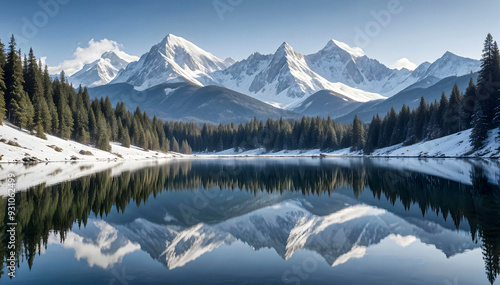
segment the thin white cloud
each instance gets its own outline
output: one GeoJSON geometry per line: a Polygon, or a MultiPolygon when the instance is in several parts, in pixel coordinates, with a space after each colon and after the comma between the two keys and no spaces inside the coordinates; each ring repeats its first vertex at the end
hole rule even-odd
{"type": "Polygon", "coordinates": [[[88,47],[77,47],[76,51],[73,54],[73,59],[66,60],[56,66],[49,66],[48,69],[50,74],[59,74],[63,69],[68,77],[81,69],[84,65],[95,61],[100,58],[103,53],[111,51],[116,53],[120,57],[128,61],[137,61],[139,58],[136,56],[131,56],[120,50],[122,46],[116,42],[105,38],[99,41],[95,41],[92,38],[88,43],[88,47]]]}
{"type": "Polygon", "coordinates": [[[417,67],[417,65],[406,58],[401,58],[392,64],[390,68],[392,69],[396,69],[400,70],[403,68],[405,68],[412,71],[416,69],[417,67]]]}

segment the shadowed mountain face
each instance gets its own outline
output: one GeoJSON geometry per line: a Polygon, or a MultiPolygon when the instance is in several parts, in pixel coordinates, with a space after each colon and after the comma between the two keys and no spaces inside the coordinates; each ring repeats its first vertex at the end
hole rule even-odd
{"type": "Polygon", "coordinates": [[[360,106],[366,104],[375,104],[375,102],[379,102],[378,100],[369,102],[364,104],[360,102],[354,101],[346,97],[329,90],[324,90],[317,92],[309,97],[298,106],[292,109],[297,113],[308,116],[319,116],[325,118],[329,116],[334,119],[348,114],[352,111],[356,109],[360,106]]]}
{"type": "MultiPolygon", "coordinates": [[[[280,279],[287,266],[313,257],[317,268],[311,280],[323,282],[332,274],[354,273],[358,265],[364,268],[375,268],[378,261],[387,264],[408,263],[408,275],[418,263],[425,262],[443,268],[456,263],[464,254],[468,273],[459,277],[480,284],[495,280],[500,241],[498,182],[500,164],[490,161],[391,159],[244,159],[175,161],[115,176],[109,171],[46,188],[42,185],[16,195],[19,204],[18,220],[20,241],[26,250],[23,254],[30,267],[44,260],[44,255],[36,256],[38,250],[48,243],[47,255],[57,243],[81,261],[79,266],[89,266],[96,273],[118,267],[140,256],[142,263],[161,262],[163,269],[150,265],[142,269],[166,278],[184,278],[187,283],[197,283],[192,274],[214,262],[228,266],[233,257],[240,260],[259,282],[280,279]],[[265,263],[277,272],[268,276],[253,263],[265,263]],[[484,279],[484,263],[487,275],[484,279]]],[[[436,283],[446,276],[446,270],[439,274],[423,270],[417,279],[422,282],[436,283]]],[[[399,284],[404,281],[391,271],[381,270],[379,278],[389,283],[399,284]]],[[[347,274],[346,281],[361,284],[367,280],[357,274],[347,274]]],[[[234,272],[231,280],[238,282],[246,274],[234,272]]],[[[6,208],[6,200],[1,200],[1,207],[6,208]]],[[[223,273],[215,267],[212,272],[223,273]]],[[[62,262],[71,263],[71,257],[62,262]]]]}
{"type": "Polygon", "coordinates": [[[214,86],[202,87],[187,83],[167,83],[158,85],[143,91],[136,91],[132,85],[120,83],[91,88],[89,93],[98,98],[108,96],[113,103],[123,101],[129,109],[134,110],[138,106],[152,116],[154,115],[165,120],[177,120],[214,123],[242,123],[255,117],[263,121],[269,118],[296,118],[300,116],[293,112],[277,108],[245,95],[222,87],[214,86]]]}
{"type": "Polygon", "coordinates": [[[411,109],[416,109],[420,102],[420,98],[423,97],[429,104],[436,100],[440,100],[443,90],[448,97],[455,83],[456,83],[460,91],[465,92],[471,78],[476,82],[478,74],[474,73],[458,77],[453,76],[440,80],[434,77],[429,77],[424,80],[412,85],[395,95],[383,101],[373,101],[365,103],[347,114],[338,118],[339,122],[351,122],[357,114],[358,118],[369,123],[374,115],[378,114],[383,118],[393,107],[398,112],[405,103],[411,109]]]}

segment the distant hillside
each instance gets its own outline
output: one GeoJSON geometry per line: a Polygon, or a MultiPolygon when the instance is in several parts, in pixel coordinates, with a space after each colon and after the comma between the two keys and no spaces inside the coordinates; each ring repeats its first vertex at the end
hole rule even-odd
{"type": "Polygon", "coordinates": [[[262,120],[269,118],[296,118],[301,117],[297,113],[277,108],[248,96],[223,87],[213,86],[202,87],[188,83],[164,83],[142,91],[136,91],[132,85],[125,83],[117,83],[88,89],[91,97],[101,97],[109,96],[114,105],[120,101],[125,102],[126,106],[133,111],[138,106],[152,116],[156,115],[161,119],[216,123],[245,122],[256,117],[262,120]]]}
{"type": "Polygon", "coordinates": [[[357,114],[359,119],[367,123],[371,121],[372,117],[378,114],[383,118],[392,106],[398,113],[404,103],[412,109],[418,108],[422,95],[429,104],[435,100],[439,101],[443,90],[448,97],[455,83],[463,94],[465,91],[470,81],[471,75],[475,83],[477,80],[478,73],[471,74],[458,77],[453,76],[441,80],[429,87],[423,88],[408,88],[385,100],[377,103],[369,102],[363,104],[348,114],[337,119],[340,122],[351,122],[357,114]]]}
{"type": "MultiPolygon", "coordinates": [[[[310,116],[315,116],[326,117],[331,116],[331,118],[335,118],[343,116],[349,113],[364,104],[361,102],[355,101],[347,97],[332,91],[328,90],[322,90],[315,93],[309,97],[298,106],[292,109],[294,111],[303,115],[310,116]]],[[[368,103],[379,102],[377,101],[369,101],[368,103]]]]}

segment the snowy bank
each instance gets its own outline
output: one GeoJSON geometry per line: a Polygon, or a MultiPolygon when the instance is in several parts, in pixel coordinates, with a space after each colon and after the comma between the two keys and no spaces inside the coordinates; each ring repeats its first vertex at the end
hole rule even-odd
{"type": "Polygon", "coordinates": [[[15,191],[22,191],[44,183],[48,186],[54,185],[66,181],[73,180],[100,172],[109,170],[111,176],[117,176],[124,172],[133,172],[144,168],[162,165],[175,161],[167,157],[162,159],[136,160],[114,160],[106,161],[58,162],[31,164],[16,164],[0,165],[0,196],[7,196],[8,192],[7,178],[10,173],[14,174],[16,179],[15,191]]]}
{"type": "Polygon", "coordinates": [[[178,157],[183,156],[175,153],[166,153],[155,151],[146,151],[140,148],[132,146],[129,148],[123,147],[118,143],[111,143],[111,151],[108,152],[69,140],[65,140],[54,136],[48,135],[46,140],[37,137],[8,123],[4,123],[0,128],[0,163],[11,162],[21,162],[24,157],[35,157],[44,162],[60,162],[73,160],[84,161],[132,160],[155,159],[160,159],[178,157]]]}
{"type": "Polygon", "coordinates": [[[457,133],[433,140],[421,142],[410,146],[404,146],[400,144],[376,150],[370,155],[365,155],[360,151],[352,151],[348,148],[329,152],[322,151],[318,149],[308,150],[286,150],[275,152],[267,152],[264,148],[245,151],[235,151],[231,149],[219,152],[207,153],[199,153],[195,155],[198,157],[204,157],[208,158],[213,157],[241,157],[254,156],[265,157],[316,156],[324,155],[325,156],[346,156],[385,157],[437,157],[442,158],[446,157],[453,158],[475,158],[479,157],[484,158],[496,158],[500,157],[500,150],[499,152],[500,143],[497,138],[498,130],[491,130],[482,150],[474,151],[469,141],[471,129],[457,133]]]}

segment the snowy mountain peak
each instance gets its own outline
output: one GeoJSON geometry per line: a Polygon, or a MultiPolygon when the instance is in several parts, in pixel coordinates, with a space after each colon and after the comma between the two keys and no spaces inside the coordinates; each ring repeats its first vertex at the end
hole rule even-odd
{"type": "Polygon", "coordinates": [[[323,50],[327,51],[340,48],[354,57],[361,57],[366,56],[364,52],[361,48],[357,47],[351,47],[348,45],[342,42],[332,39],[327,44],[323,50]]]}
{"type": "Polygon", "coordinates": [[[476,72],[480,70],[481,62],[478,60],[473,59],[459,56],[451,52],[447,51],[443,56],[430,65],[422,78],[430,77],[431,76],[437,78],[444,78],[452,76],[459,76],[468,74],[472,72],[476,72]]]}
{"type": "Polygon", "coordinates": [[[459,57],[459,56],[449,51],[444,52],[446,53],[440,58],[448,58],[459,57]]]}
{"type": "Polygon", "coordinates": [[[236,63],[236,60],[232,59],[234,58],[229,57],[225,59],[224,62],[227,68],[228,67],[229,67],[235,63],[236,63]]]}
{"type": "Polygon", "coordinates": [[[159,45],[164,45],[171,48],[180,47],[186,48],[187,49],[191,49],[191,51],[196,51],[202,53],[207,53],[198,47],[194,44],[188,41],[183,38],[176,36],[172,34],[168,34],[162,41],[159,45]]]}
{"type": "Polygon", "coordinates": [[[93,87],[103,85],[108,83],[116,77],[120,70],[124,69],[130,62],[137,60],[136,56],[131,56],[123,52],[119,52],[119,54],[113,51],[109,51],[102,54],[100,58],[93,62],[85,65],[81,70],[69,77],[69,81],[75,86],[83,85],[84,86],[93,87]]]}
{"type": "Polygon", "coordinates": [[[289,55],[295,55],[297,54],[294,50],[287,42],[283,42],[279,48],[277,50],[274,57],[277,58],[289,55]]]}
{"type": "Polygon", "coordinates": [[[108,51],[108,52],[103,53],[101,57],[101,58],[105,58],[112,59],[119,58],[119,57],[116,53],[112,51],[108,51]]]}
{"type": "Polygon", "coordinates": [[[194,44],[182,38],[169,33],[159,44],[153,46],[148,53],[144,54],[137,63],[129,66],[121,73],[117,77],[113,82],[115,83],[124,82],[134,85],[139,90],[143,90],[162,83],[189,82],[198,85],[210,84],[214,82],[210,74],[216,71],[222,70],[226,68],[227,64],[223,61],[210,53],[200,48],[194,44]]]}

